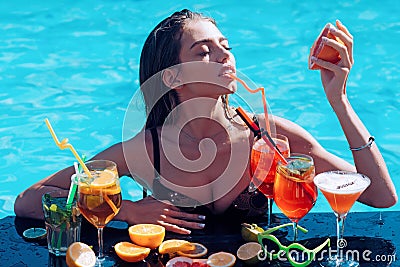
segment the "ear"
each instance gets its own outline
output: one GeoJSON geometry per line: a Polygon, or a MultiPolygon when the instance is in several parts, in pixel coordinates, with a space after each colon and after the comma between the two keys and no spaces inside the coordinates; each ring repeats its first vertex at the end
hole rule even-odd
{"type": "Polygon", "coordinates": [[[181,80],[179,78],[179,72],[177,69],[173,68],[168,68],[162,71],[162,80],[164,84],[168,87],[172,89],[178,89],[182,88],[181,80]]]}

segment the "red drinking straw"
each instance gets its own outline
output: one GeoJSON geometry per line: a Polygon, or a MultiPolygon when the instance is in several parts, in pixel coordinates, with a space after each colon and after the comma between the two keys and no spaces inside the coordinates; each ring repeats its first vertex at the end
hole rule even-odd
{"type": "Polygon", "coordinates": [[[261,132],[261,137],[271,149],[275,150],[279,158],[284,164],[288,163],[284,157],[280,152],[278,148],[274,142],[272,140],[267,131],[261,131],[257,124],[251,119],[241,107],[238,107],[236,110],[237,114],[239,115],[249,128],[250,128],[255,132],[261,132]]]}

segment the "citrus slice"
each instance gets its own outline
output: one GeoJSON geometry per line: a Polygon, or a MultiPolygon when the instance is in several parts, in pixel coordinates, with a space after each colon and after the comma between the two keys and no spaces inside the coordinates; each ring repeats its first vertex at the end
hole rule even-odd
{"type": "Polygon", "coordinates": [[[94,252],[87,244],[79,242],[73,242],[68,248],[66,254],[66,260],[67,266],[72,267],[90,267],[95,266],[96,262],[96,257],[94,252]]]}
{"type": "Polygon", "coordinates": [[[192,243],[190,244],[194,245],[194,249],[189,250],[185,251],[187,250],[178,251],[177,253],[178,255],[193,258],[198,258],[203,256],[207,254],[208,251],[206,247],[203,245],[199,243],[192,243]]]}
{"type": "Polygon", "coordinates": [[[138,262],[144,260],[149,254],[151,250],[150,249],[146,247],[142,247],[129,242],[120,242],[116,244],[114,248],[116,253],[118,257],[127,262],[138,262]]]}
{"type": "Polygon", "coordinates": [[[166,263],[166,267],[170,267],[185,266],[191,266],[193,262],[194,261],[190,258],[186,257],[176,257],[174,258],[173,258],[166,263]]]}
{"type": "Polygon", "coordinates": [[[116,173],[113,171],[107,170],[103,170],[105,171],[97,172],[92,176],[95,178],[90,184],[90,186],[98,189],[99,188],[106,188],[114,186],[116,182],[116,173]]]}
{"type": "Polygon", "coordinates": [[[157,247],[161,244],[164,239],[165,235],[165,228],[162,226],[154,224],[138,224],[136,225],[130,226],[128,230],[131,241],[136,244],[141,246],[146,247],[153,249],[157,247]]]}
{"type": "Polygon", "coordinates": [[[33,240],[31,241],[45,239],[46,237],[46,229],[42,228],[29,228],[23,232],[23,237],[27,240],[33,240]]]}
{"type": "Polygon", "coordinates": [[[220,252],[212,254],[208,257],[207,264],[212,267],[229,267],[234,265],[236,260],[236,258],[233,254],[226,252],[220,252]]]}
{"type": "Polygon", "coordinates": [[[241,234],[243,239],[247,242],[257,242],[258,240],[258,239],[257,235],[262,232],[264,231],[264,229],[258,226],[256,225],[258,224],[251,224],[243,223],[241,229],[241,234]]]}
{"type": "Polygon", "coordinates": [[[262,248],[260,244],[256,242],[248,242],[250,243],[246,243],[239,247],[237,251],[237,255],[238,259],[242,260],[246,265],[250,265],[258,263],[259,261],[258,255],[262,248]]]}
{"type": "Polygon", "coordinates": [[[160,254],[174,253],[179,251],[183,251],[194,250],[195,248],[196,247],[189,242],[189,241],[177,239],[171,239],[162,242],[158,249],[160,254]]]}

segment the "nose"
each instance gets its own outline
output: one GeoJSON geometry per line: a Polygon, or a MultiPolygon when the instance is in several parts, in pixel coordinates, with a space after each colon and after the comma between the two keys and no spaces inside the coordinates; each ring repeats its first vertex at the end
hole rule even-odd
{"type": "Polygon", "coordinates": [[[219,63],[226,63],[231,56],[231,54],[228,50],[223,47],[220,47],[219,52],[218,50],[217,61],[219,63]]]}

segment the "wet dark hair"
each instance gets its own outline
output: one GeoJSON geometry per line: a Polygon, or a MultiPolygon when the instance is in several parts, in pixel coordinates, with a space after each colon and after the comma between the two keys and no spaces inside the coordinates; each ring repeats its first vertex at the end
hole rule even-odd
{"type": "Polygon", "coordinates": [[[189,22],[195,20],[207,20],[216,25],[215,20],[200,13],[194,12],[187,9],[182,10],[174,13],[162,21],[151,31],[144,44],[140,59],[140,71],[139,69],[141,91],[144,98],[146,109],[147,119],[145,127],[147,129],[161,126],[170,112],[179,104],[179,99],[176,90],[169,88],[162,82],[161,71],[175,65],[180,63],[179,56],[181,45],[180,41],[182,36],[184,26],[189,22]],[[144,85],[147,80],[157,74],[157,77],[152,78],[150,83],[144,85]]]}

